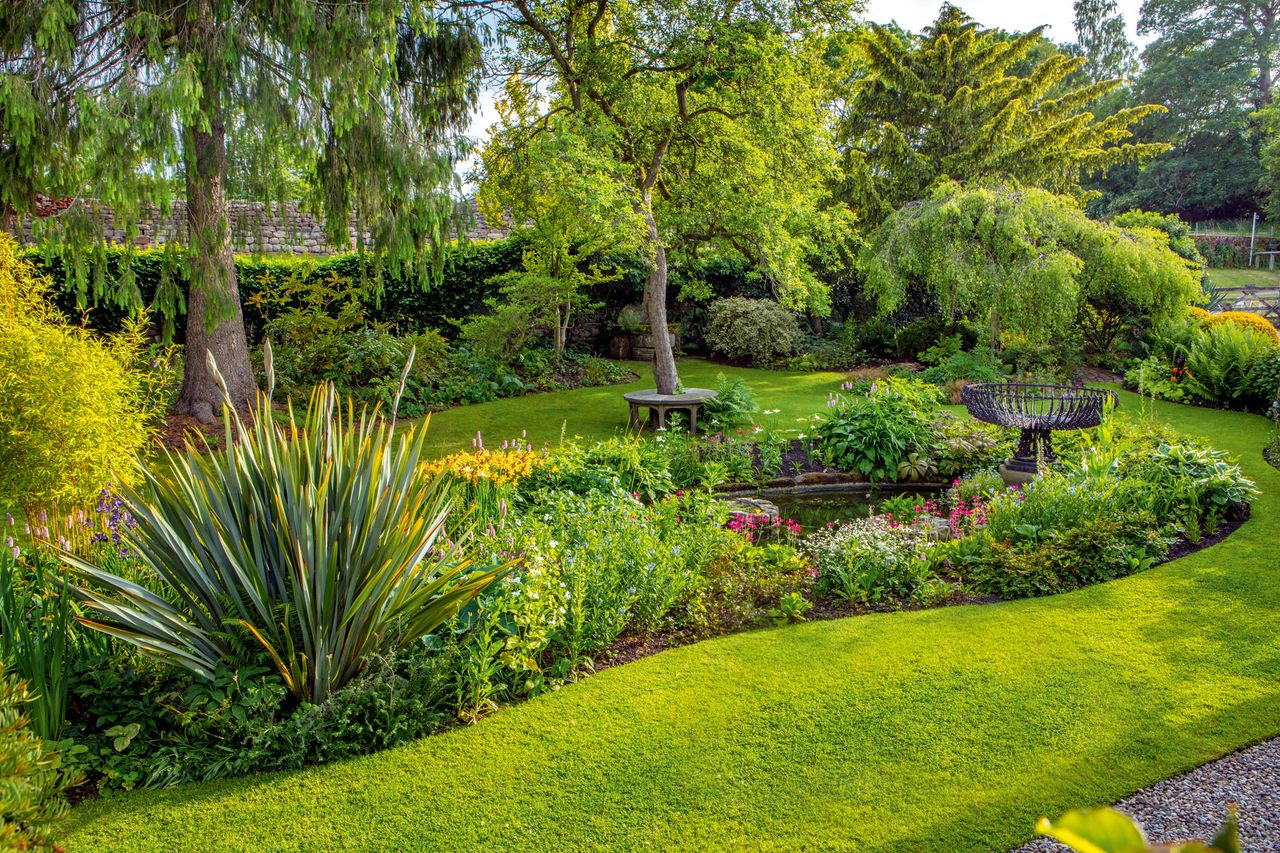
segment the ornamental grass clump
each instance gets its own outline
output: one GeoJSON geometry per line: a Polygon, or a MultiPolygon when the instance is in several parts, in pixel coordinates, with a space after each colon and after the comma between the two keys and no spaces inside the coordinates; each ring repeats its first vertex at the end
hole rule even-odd
{"type": "MultiPolygon", "coordinates": [[[[453,504],[445,487],[422,470],[426,430],[414,427],[395,434],[393,420],[381,417],[377,407],[356,412],[350,399],[341,400],[331,382],[316,387],[300,421],[289,407],[287,426],[276,426],[271,407],[271,352],[266,350],[268,388],[248,417],[236,412],[225,397],[226,453],[202,453],[191,443],[159,465],[143,467],[141,487],[122,489],[125,505],[137,524],[127,535],[129,547],[155,579],[144,586],[76,556],[63,556],[80,578],[87,625],[135,645],[146,654],[212,680],[220,664],[242,660],[245,649],[258,644],[298,699],[318,704],[358,674],[369,655],[385,653],[434,631],[504,571],[502,565],[473,570],[466,557],[467,537],[442,535],[453,504]]],[[[221,386],[222,380],[211,357],[208,366],[221,386]]]]}

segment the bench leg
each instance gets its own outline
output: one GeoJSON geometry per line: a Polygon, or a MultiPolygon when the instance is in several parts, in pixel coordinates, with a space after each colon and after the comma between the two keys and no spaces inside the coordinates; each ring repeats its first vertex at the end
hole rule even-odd
{"type": "Polygon", "coordinates": [[[629,429],[636,431],[640,430],[639,409],[638,404],[630,403],[629,418],[629,429]]]}
{"type": "Polygon", "coordinates": [[[697,421],[698,407],[689,407],[690,426],[689,424],[690,434],[696,436],[697,432],[697,421]]]}
{"type": "Polygon", "coordinates": [[[656,406],[654,410],[657,416],[657,430],[665,429],[666,425],[666,409],[662,406],[656,406]]]}

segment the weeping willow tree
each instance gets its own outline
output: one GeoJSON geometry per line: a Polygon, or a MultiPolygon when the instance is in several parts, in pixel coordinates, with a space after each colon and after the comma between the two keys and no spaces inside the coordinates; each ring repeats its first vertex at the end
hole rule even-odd
{"type": "Polygon", "coordinates": [[[1170,248],[1168,234],[1155,228],[1119,226],[1090,219],[1075,200],[1042,190],[1008,185],[966,188],[952,182],[939,185],[925,201],[910,203],[890,216],[872,235],[863,252],[867,292],[875,298],[882,314],[899,309],[912,287],[920,287],[936,298],[946,316],[984,323],[990,344],[999,347],[1007,334],[1033,345],[1047,348],[1071,339],[1078,318],[1086,303],[1123,301],[1154,321],[1179,315],[1201,295],[1201,266],[1170,248]]]}
{"type": "Polygon", "coordinates": [[[872,24],[854,43],[858,69],[845,92],[839,136],[844,160],[842,194],[871,228],[905,203],[925,198],[930,188],[941,181],[1013,181],[1083,198],[1081,176],[1100,173],[1118,164],[1149,158],[1166,149],[1162,144],[1129,142],[1132,125],[1162,108],[1156,105],[1134,106],[1097,119],[1089,107],[1124,82],[1118,78],[1074,87],[1071,80],[1087,59],[1054,52],[1022,77],[1013,72],[1042,41],[1043,26],[1011,39],[1001,32],[982,29],[955,6],[945,5],[937,21],[917,36],[905,36],[897,29],[872,24]]]}
{"type": "Polygon", "coordinates": [[[477,94],[478,41],[470,27],[438,16],[431,4],[417,0],[298,0],[286,4],[266,0],[31,0],[0,5],[0,209],[15,226],[28,219],[50,253],[62,256],[83,301],[105,299],[136,308],[143,307],[128,264],[114,280],[106,274],[103,207],[109,207],[132,247],[139,219],[164,210],[178,197],[186,201],[186,239],[169,256],[187,267],[188,293],[162,290],[155,307],[170,314],[186,309],[186,366],[179,410],[211,422],[223,398],[204,368],[206,351],[214,355],[236,406],[246,405],[255,393],[234,268],[228,214],[228,186],[270,202],[301,192],[335,246],[351,245],[353,231],[360,246],[395,267],[409,266],[425,277],[450,229],[453,164],[463,151],[454,131],[464,123],[477,94]]]}

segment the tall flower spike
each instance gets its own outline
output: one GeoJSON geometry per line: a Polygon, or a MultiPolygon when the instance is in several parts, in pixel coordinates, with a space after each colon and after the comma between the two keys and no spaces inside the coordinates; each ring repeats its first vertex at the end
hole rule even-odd
{"type": "Polygon", "coordinates": [[[271,342],[268,337],[264,342],[264,369],[266,376],[267,387],[266,394],[268,401],[272,400],[274,396],[274,387],[275,383],[273,350],[271,342]]]}

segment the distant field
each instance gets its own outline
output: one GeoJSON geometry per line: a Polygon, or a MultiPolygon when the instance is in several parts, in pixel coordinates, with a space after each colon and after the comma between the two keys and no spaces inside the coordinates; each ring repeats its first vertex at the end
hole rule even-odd
{"type": "Polygon", "coordinates": [[[1259,287],[1280,287],[1280,272],[1273,272],[1265,268],[1259,269],[1236,269],[1214,268],[1206,270],[1206,280],[1210,286],[1219,288],[1252,286],[1259,287]]]}

